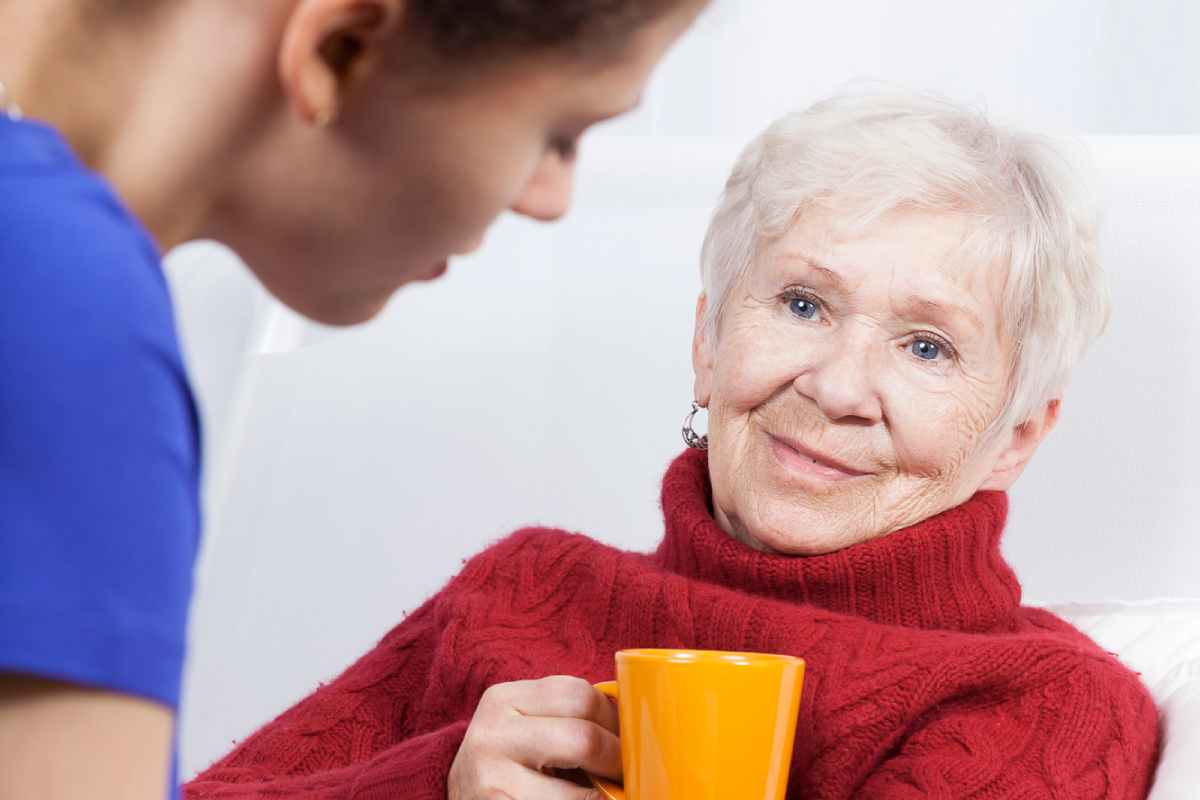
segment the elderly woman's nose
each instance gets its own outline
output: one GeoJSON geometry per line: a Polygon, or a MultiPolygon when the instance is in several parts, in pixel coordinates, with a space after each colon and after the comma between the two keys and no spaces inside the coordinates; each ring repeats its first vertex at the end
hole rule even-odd
{"type": "Polygon", "coordinates": [[[514,212],[542,221],[553,221],[563,216],[569,206],[574,174],[574,158],[566,158],[556,149],[550,148],[542,156],[533,174],[510,207],[514,212]]]}
{"type": "Polygon", "coordinates": [[[811,400],[829,420],[857,421],[873,424],[882,418],[882,405],[878,391],[879,366],[870,347],[848,347],[830,348],[794,379],[793,384],[795,391],[811,400]]]}

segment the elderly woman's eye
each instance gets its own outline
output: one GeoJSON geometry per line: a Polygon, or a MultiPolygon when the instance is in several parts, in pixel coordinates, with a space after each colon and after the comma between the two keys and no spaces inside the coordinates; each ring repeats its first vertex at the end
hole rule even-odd
{"type": "Polygon", "coordinates": [[[954,354],[949,345],[944,342],[923,337],[916,339],[908,346],[908,350],[918,359],[932,361],[942,358],[952,358],[954,354]]]}
{"type": "Polygon", "coordinates": [[[921,359],[930,360],[936,359],[940,353],[940,348],[933,343],[926,340],[918,340],[912,343],[911,349],[914,355],[921,359]]]}
{"type": "Polygon", "coordinates": [[[794,298],[789,301],[789,308],[793,314],[804,319],[811,319],[815,317],[817,313],[817,307],[813,302],[805,298],[794,298]]]}

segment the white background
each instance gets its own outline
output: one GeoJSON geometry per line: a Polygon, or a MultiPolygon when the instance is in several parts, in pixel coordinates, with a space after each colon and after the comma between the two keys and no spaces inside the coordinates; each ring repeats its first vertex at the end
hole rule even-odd
{"type": "Polygon", "coordinates": [[[961,100],[979,100],[994,109],[1034,110],[1054,116],[1084,134],[1200,134],[1200,2],[1196,0],[717,0],[662,64],[647,93],[644,108],[605,129],[625,133],[728,135],[747,140],[780,114],[823,98],[848,81],[866,78],[943,91],[961,100]]]}

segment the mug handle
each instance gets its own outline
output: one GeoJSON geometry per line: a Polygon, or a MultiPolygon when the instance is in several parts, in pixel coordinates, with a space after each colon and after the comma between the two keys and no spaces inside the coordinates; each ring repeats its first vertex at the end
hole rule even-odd
{"type": "MultiPolygon", "coordinates": [[[[591,783],[593,787],[599,791],[604,800],[627,800],[622,786],[602,777],[593,775],[584,769],[584,773],[591,783]]],[[[618,684],[615,680],[594,684],[594,687],[608,697],[615,700],[618,696],[618,684]]]]}

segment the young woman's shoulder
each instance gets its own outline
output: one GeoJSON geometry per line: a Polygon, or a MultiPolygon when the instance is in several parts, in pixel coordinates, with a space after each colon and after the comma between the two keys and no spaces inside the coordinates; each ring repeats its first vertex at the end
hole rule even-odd
{"type": "Polygon", "coordinates": [[[54,131],[41,125],[0,121],[0,391],[0,616],[13,621],[0,637],[0,668],[53,677],[143,695],[174,707],[178,699],[188,597],[199,531],[198,487],[199,453],[198,417],[176,341],[169,296],[154,245],[103,180],[85,170],[54,131]]]}
{"type": "Polygon", "coordinates": [[[173,343],[169,297],[156,245],[105,180],[85,168],[56,133],[44,125],[4,122],[0,126],[0,292],[4,318],[20,320],[24,325],[59,325],[70,331],[95,322],[98,334],[131,325],[145,331],[169,332],[173,343]]]}

